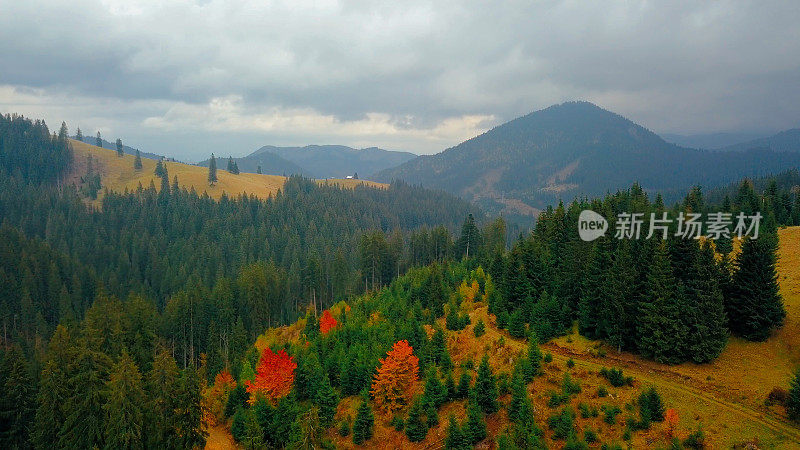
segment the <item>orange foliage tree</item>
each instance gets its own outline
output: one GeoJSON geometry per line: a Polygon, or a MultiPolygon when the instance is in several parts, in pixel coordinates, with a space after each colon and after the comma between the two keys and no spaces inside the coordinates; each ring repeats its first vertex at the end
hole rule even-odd
{"type": "Polygon", "coordinates": [[[323,334],[327,334],[331,330],[337,327],[338,323],[336,319],[332,316],[329,310],[325,310],[323,313],[319,323],[320,331],[323,334]]]}
{"type": "Polygon", "coordinates": [[[206,421],[212,426],[224,419],[224,409],[228,399],[229,394],[237,385],[236,381],[227,369],[226,369],[216,375],[214,382],[212,386],[204,390],[204,400],[206,415],[206,421]]]}
{"type": "Polygon", "coordinates": [[[413,353],[413,349],[405,339],[395,343],[392,349],[387,353],[387,357],[381,360],[381,365],[374,377],[371,389],[371,393],[375,400],[377,406],[388,413],[392,413],[410,402],[416,391],[418,379],[419,361],[413,353]]]}
{"type": "Polygon", "coordinates": [[[671,408],[667,410],[665,416],[666,423],[668,436],[671,438],[675,436],[675,432],[677,428],[679,421],[678,413],[675,409],[671,408]]]}
{"type": "Polygon", "coordinates": [[[249,402],[254,403],[259,397],[263,397],[274,403],[279,399],[289,394],[291,390],[294,379],[294,372],[297,366],[293,358],[282,349],[275,353],[268,346],[262,351],[257,368],[254,382],[246,380],[246,391],[251,394],[249,402]]]}

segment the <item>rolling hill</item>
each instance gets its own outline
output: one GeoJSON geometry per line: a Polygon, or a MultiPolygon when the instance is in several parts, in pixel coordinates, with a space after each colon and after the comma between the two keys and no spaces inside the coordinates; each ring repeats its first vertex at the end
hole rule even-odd
{"type": "Polygon", "coordinates": [[[751,149],[770,149],[774,151],[785,152],[800,152],[800,129],[795,128],[781,132],[771,136],[755,139],[740,143],[727,146],[720,149],[722,151],[745,151],[751,149]]]}
{"type": "MultiPolygon", "coordinates": [[[[234,158],[239,167],[240,171],[255,172],[258,165],[263,162],[262,169],[263,173],[284,174],[300,174],[316,178],[343,178],[357,174],[362,178],[367,178],[382,170],[399,165],[416,157],[413,153],[386,150],[374,147],[359,149],[337,145],[310,145],[303,147],[287,147],[265,146],[260,148],[251,154],[241,158],[234,158]],[[267,171],[267,166],[274,168],[272,172],[267,171]]],[[[208,167],[208,159],[197,164],[208,167]]]]}
{"type": "Polygon", "coordinates": [[[587,102],[568,102],[531,113],[501,125],[485,133],[435,155],[418,157],[397,167],[380,172],[374,179],[381,181],[399,179],[429,187],[440,188],[476,202],[487,211],[509,214],[534,215],[537,209],[562,199],[568,200],[581,195],[595,195],[625,187],[637,181],[648,191],[670,192],[698,184],[708,187],[726,184],[745,176],[756,176],[775,173],[800,165],[800,154],[760,148],[737,152],[716,152],[684,148],[667,142],[654,133],[621,116],[587,102]]]}
{"type": "MultiPolygon", "coordinates": [[[[108,189],[115,192],[134,191],[140,183],[146,189],[152,182],[156,188],[160,188],[160,180],[154,173],[156,161],[148,158],[142,158],[143,170],[133,170],[134,156],[127,154],[122,157],[117,156],[116,151],[99,147],[71,139],[74,153],[74,162],[65,184],[80,184],[80,178],[86,174],[88,158],[91,154],[94,169],[101,175],[101,190],[108,189]]],[[[208,168],[176,162],[167,162],[166,165],[170,179],[177,176],[179,186],[201,193],[205,192],[212,198],[219,199],[224,193],[231,197],[241,194],[252,194],[262,199],[277,192],[285,183],[286,177],[273,175],[250,173],[231,174],[224,170],[217,170],[218,182],[212,187],[207,182],[208,168]]],[[[382,188],[387,185],[368,181],[354,180],[329,180],[343,187],[352,187],[361,184],[382,188]]],[[[218,165],[224,167],[224,163],[218,165]]]]}

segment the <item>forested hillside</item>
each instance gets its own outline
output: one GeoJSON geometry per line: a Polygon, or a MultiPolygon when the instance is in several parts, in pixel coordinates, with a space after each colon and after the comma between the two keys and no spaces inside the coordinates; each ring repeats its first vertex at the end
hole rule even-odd
{"type": "MultiPolygon", "coordinates": [[[[293,326],[268,329],[251,348],[239,374],[223,372],[206,395],[214,423],[229,424],[233,437],[247,449],[315,442],[324,447],[425,445],[453,449],[478,447],[499,448],[638,448],[708,448],[765,436],[764,432],[736,427],[736,437],[719,430],[721,424],[712,415],[683,417],[696,407],[671,393],[666,401],[656,386],[618,368],[601,367],[579,353],[580,367],[572,358],[559,355],[558,363],[546,349],[563,350],[546,342],[569,333],[576,321],[583,338],[600,339],[591,360],[602,362],[608,351],[628,350],[667,365],[711,362],[723,352],[730,335],[750,340],[767,340],[784,322],[785,310],[777,282],[775,212],[769,198],[755,195],[748,181],[742,183],[740,194],[727,206],[706,204],[698,188],[689,193],[682,204],[666,209],[658,197],[651,202],[639,186],[596,200],[548,210],[540,219],[534,232],[507,251],[479,239],[472,243],[475,256],[413,269],[387,287],[338,304],[322,313],[313,309],[293,326]],[[576,239],[576,213],[586,206],[598,211],[703,211],[760,212],[768,217],[759,240],[746,240],[737,252],[730,241],[708,242],[680,239],[631,241],[603,238],[590,244],[576,239]],[[704,433],[704,423],[712,424],[713,434],[704,433]]],[[[781,426],[773,441],[791,445],[800,435],[781,426]]],[[[470,224],[464,224],[461,241],[472,235],[470,224]]],[[[800,395],[800,386],[793,384],[791,395],[800,395]]]]}
{"type": "MultiPolygon", "coordinates": [[[[62,181],[75,163],[66,125],[53,136],[43,122],[3,115],[0,160],[0,216],[2,239],[0,277],[3,281],[1,304],[3,363],[0,378],[4,387],[0,436],[4,448],[60,441],[62,447],[123,446],[133,443],[181,448],[202,441],[198,400],[200,384],[226,366],[237,367],[248,342],[269,326],[290,322],[311,303],[321,310],[338,299],[386,284],[410,266],[450,257],[458,250],[451,235],[468,215],[483,216],[469,205],[448,195],[398,183],[384,189],[319,183],[303,178],[291,178],[270,198],[220,196],[219,200],[181,188],[179,180],[167,172],[170,165],[156,164],[156,184],[126,192],[105,192],[99,203],[91,202],[91,191],[62,181]],[[142,429],[141,416],[127,417],[132,397],[139,407],[157,401],[162,415],[183,413],[192,425],[175,420],[154,430],[142,429]],[[163,392],[172,382],[185,383],[183,392],[163,392]],[[174,393],[182,398],[163,398],[174,393]]],[[[119,158],[134,163],[129,154],[119,158]]]]}

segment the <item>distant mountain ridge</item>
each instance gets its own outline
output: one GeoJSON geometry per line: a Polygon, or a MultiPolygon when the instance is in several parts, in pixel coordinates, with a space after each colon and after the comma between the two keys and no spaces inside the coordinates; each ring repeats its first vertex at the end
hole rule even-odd
{"type": "Polygon", "coordinates": [[[440,188],[476,202],[487,211],[529,215],[561,199],[570,200],[575,197],[597,195],[627,187],[638,181],[648,191],[668,191],[687,188],[693,185],[719,186],[746,176],[760,176],[778,172],[800,165],[800,153],[775,151],[765,148],[734,152],[705,151],[686,148],[669,143],[651,131],[619,115],[587,102],[568,102],[534,112],[498,126],[485,133],[435,155],[422,156],[378,174],[375,179],[381,181],[398,179],[432,188],[440,188]]]}
{"type": "Polygon", "coordinates": [[[749,141],[727,146],[719,149],[721,151],[744,151],[752,149],[770,149],[777,152],[800,152],[800,128],[796,128],[783,131],[771,136],[754,139],[749,141]]]}
{"type": "MultiPolygon", "coordinates": [[[[307,175],[307,171],[296,164],[270,152],[254,153],[242,158],[233,158],[241,172],[250,173],[257,173],[259,166],[262,173],[268,175],[280,175],[284,176],[297,175],[307,175]]],[[[229,156],[215,155],[218,169],[226,169],[229,156]]],[[[199,166],[208,167],[210,159],[198,163],[199,166]]]]}
{"type": "Polygon", "coordinates": [[[662,138],[668,142],[684,147],[700,149],[719,149],[765,137],[768,133],[727,132],[720,132],[718,133],[709,133],[685,135],[670,133],[658,133],[662,138]]]}

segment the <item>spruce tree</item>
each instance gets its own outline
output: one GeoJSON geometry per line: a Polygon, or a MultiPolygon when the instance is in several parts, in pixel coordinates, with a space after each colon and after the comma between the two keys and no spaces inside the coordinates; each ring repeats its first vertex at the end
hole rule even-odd
{"type": "Polygon", "coordinates": [[[64,409],[66,401],[70,394],[68,385],[70,375],[67,371],[68,366],[74,357],[75,353],[68,330],[63,325],[59,325],[51,338],[48,348],[48,358],[40,375],[40,383],[38,393],[38,402],[34,423],[32,440],[35,448],[48,448],[57,442],[58,434],[64,423],[68,412],[64,409]]]}
{"type": "Polygon", "coordinates": [[[98,131],[96,137],[95,145],[98,147],[103,148],[103,142],[101,136],[100,131],[98,131]]]}
{"type": "Polygon", "coordinates": [[[474,216],[469,213],[462,226],[461,235],[456,244],[456,248],[459,255],[466,258],[475,257],[479,253],[480,241],[480,232],[476,226],[474,216]]]}
{"type": "Polygon", "coordinates": [[[103,407],[105,400],[105,381],[110,363],[109,359],[105,354],[83,347],[79,351],[69,369],[72,374],[69,384],[70,396],[65,405],[65,409],[68,413],[64,423],[59,433],[58,448],[102,448],[104,444],[104,435],[105,421],[103,407]]]}
{"type": "Polygon", "coordinates": [[[423,398],[423,407],[425,411],[427,427],[432,428],[439,425],[439,421],[438,410],[434,402],[427,399],[423,398]]]}
{"type": "Polygon", "coordinates": [[[464,426],[463,432],[468,443],[470,443],[474,445],[486,438],[487,434],[487,427],[483,413],[474,396],[473,395],[467,405],[467,421],[464,426]]]}
{"type": "Polygon", "coordinates": [[[338,395],[331,385],[327,375],[322,375],[320,384],[317,395],[317,402],[319,406],[319,414],[320,424],[324,427],[328,427],[332,423],[336,413],[339,400],[338,395]]]}
{"type": "Polygon", "coordinates": [[[262,168],[260,164],[257,167],[257,171],[256,173],[258,174],[262,174],[262,168]]]}
{"type": "Polygon", "coordinates": [[[508,330],[510,335],[515,338],[521,338],[525,337],[526,331],[526,324],[525,319],[524,312],[522,308],[518,308],[511,314],[510,321],[508,325],[508,330]]]}
{"type": "Polygon", "coordinates": [[[218,181],[217,176],[217,169],[216,160],[214,155],[212,152],[211,158],[209,163],[208,178],[209,185],[214,185],[218,181]]]}
{"type": "Polygon", "coordinates": [[[713,250],[707,242],[697,256],[691,268],[691,276],[687,289],[687,294],[692,305],[685,315],[689,325],[688,344],[689,357],[696,363],[705,363],[713,360],[721,353],[726,344],[728,335],[727,322],[722,291],[718,283],[718,272],[713,250]]]}
{"type": "Polygon", "coordinates": [[[116,143],[117,156],[122,157],[124,154],[124,148],[122,140],[119,138],[117,138],[116,143]]]}
{"type": "Polygon", "coordinates": [[[75,139],[78,141],[84,142],[83,141],[84,137],[80,128],[79,126],[76,131],[76,135],[75,139]]]}
{"type": "Polygon", "coordinates": [[[408,415],[405,426],[405,432],[408,438],[412,442],[419,442],[425,439],[428,429],[428,425],[422,421],[423,409],[422,402],[419,398],[414,401],[408,413],[408,415]]]}
{"type": "Polygon", "coordinates": [[[741,251],[735,262],[736,270],[732,276],[731,291],[726,306],[730,328],[733,333],[748,340],[757,341],[766,340],[776,328],[782,326],[786,314],[780,293],[777,279],[776,260],[777,235],[772,231],[768,230],[756,239],[745,239],[741,251]]]}
{"type": "Polygon", "coordinates": [[[205,445],[207,434],[204,427],[201,387],[201,381],[196,369],[190,366],[183,370],[177,384],[175,393],[177,408],[174,420],[179,431],[178,444],[179,448],[192,448],[205,445]]]}
{"type": "MultiPolygon", "coordinates": [[[[153,448],[169,448],[178,446],[178,431],[176,427],[176,418],[175,411],[178,406],[178,401],[176,391],[179,373],[177,365],[174,359],[165,348],[156,354],[145,384],[148,400],[146,412],[146,430],[147,446],[153,448]]],[[[235,398],[234,392],[230,392],[229,399],[235,398]]],[[[229,415],[233,415],[233,410],[229,415]]]]}
{"type": "Polygon", "coordinates": [[[142,386],[141,375],[135,364],[126,351],[123,351],[119,362],[114,365],[107,383],[107,402],[103,407],[106,413],[105,430],[105,443],[107,448],[128,449],[144,448],[143,424],[145,396],[142,386]]]}
{"type": "Polygon", "coordinates": [[[789,418],[794,421],[800,423],[800,367],[795,372],[790,383],[789,395],[786,401],[786,408],[789,418]]]}
{"type": "Polygon", "coordinates": [[[134,169],[137,170],[142,170],[143,166],[141,156],[139,150],[137,149],[136,151],[134,163],[134,169]]]}
{"type": "Polygon", "coordinates": [[[453,415],[450,415],[449,420],[449,424],[447,430],[447,436],[445,442],[445,448],[449,450],[462,450],[469,447],[461,428],[453,415]]]}
{"type": "Polygon", "coordinates": [[[638,326],[639,348],[641,354],[662,363],[674,364],[684,361],[686,354],[685,349],[688,331],[682,315],[687,312],[680,308],[684,305],[685,293],[683,287],[676,285],[665,244],[661,242],[656,247],[647,279],[647,289],[646,298],[641,306],[638,326]]]}
{"type": "Polygon", "coordinates": [[[456,399],[465,399],[469,396],[470,388],[472,380],[470,375],[467,371],[463,371],[459,379],[459,382],[456,391],[456,399]]]}
{"type": "Polygon", "coordinates": [[[534,377],[540,375],[542,372],[542,362],[543,356],[536,336],[533,333],[530,338],[527,355],[527,359],[525,367],[525,372],[524,374],[526,382],[530,382],[534,377]]]}
{"type": "Polygon", "coordinates": [[[363,398],[358,409],[352,431],[353,435],[353,442],[357,445],[361,445],[372,437],[374,424],[374,414],[368,402],[367,398],[363,398]]]}
{"type": "Polygon", "coordinates": [[[6,351],[2,361],[2,370],[0,370],[0,386],[2,386],[2,395],[0,395],[0,443],[2,448],[28,448],[29,430],[33,422],[35,414],[35,392],[34,381],[31,376],[27,362],[18,346],[14,345],[6,351]]]}
{"type": "Polygon", "coordinates": [[[424,397],[434,403],[437,408],[443,405],[447,400],[448,395],[445,387],[440,380],[435,366],[430,366],[427,373],[424,391],[424,397]]]}
{"type": "Polygon", "coordinates": [[[497,399],[498,393],[495,379],[488,362],[488,355],[485,355],[482,360],[477,373],[477,377],[475,385],[475,391],[477,402],[486,414],[492,414],[498,410],[498,404],[497,399]]]}

